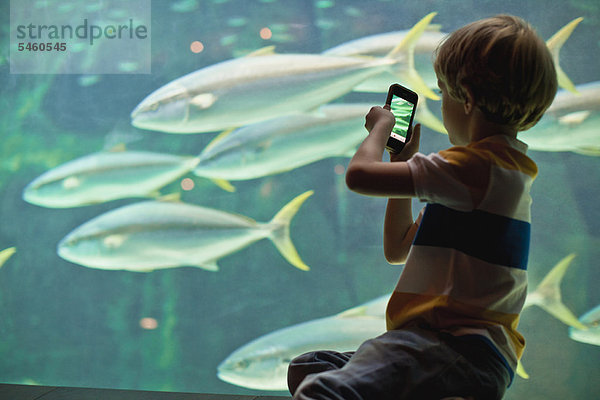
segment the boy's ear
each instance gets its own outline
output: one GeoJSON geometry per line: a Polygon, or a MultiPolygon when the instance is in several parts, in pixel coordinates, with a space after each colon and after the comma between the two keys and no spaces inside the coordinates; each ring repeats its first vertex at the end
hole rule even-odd
{"type": "Polygon", "coordinates": [[[465,92],[466,96],[466,98],[464,104],[464,110],[466,115],[468,115],[473,111],[475,104],[474,96],[472,91],[470,87],[466,85],[463,88],[465,92]]]}

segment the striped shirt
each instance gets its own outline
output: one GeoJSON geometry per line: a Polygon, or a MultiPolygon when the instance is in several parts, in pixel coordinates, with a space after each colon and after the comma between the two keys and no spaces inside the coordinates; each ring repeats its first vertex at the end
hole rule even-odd
{"type": "Polygon", "coordinates": [[[526,269],[529,248],[531,199],[529,191],[537,172],[537,165],[525,155],[527,147],[522,141],[498,134],[464,146],[458,146],[426,156],[417,152],[408,162],[417,197],[428,204],[417,220],[418,228],[403,271],[388,304],[386,315],[388,329],[397,329],[412,320],[423,320],[434,328],[456,335],[478,335],[492,347],[504,362],[512,377],[524,348],[524,338],[517,330],[518,318],[527,294],[527,276],[526,269]]]}

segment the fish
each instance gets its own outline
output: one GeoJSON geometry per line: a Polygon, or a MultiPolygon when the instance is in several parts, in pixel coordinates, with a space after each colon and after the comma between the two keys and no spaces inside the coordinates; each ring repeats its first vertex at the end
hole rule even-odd
{"type": "Polygon", "coordinates": [[[16,247],[10,247],[0,251],[0,267],[2,267],[15,252],[16,254],[16,247]]]}
{"type": "Polygon", "coordinates": [[[78,207],[102,203],[118,199],[137,197],[145,198],[159,196],[159,189],[191,171],[198,163],[198,157],[172,155],[160,153],[140,151],[103,151],[84,156],[60,165],[48,171],[35,179],[24,188],[22,196],[27,203],[50,208],[63,208],[78,207]]]}
{"type": "MultiPolygon", "coordinates": [[[[415,25],[407,36],[383,58],[330,56],[319,54],[274,54],[272,47],[257,51],[248,56],[225,61],[211,65],[174,80],[147,96],[131,113],[132,125],[139,128],[179,134],[221,131],[289,114],[312,110],[349,92],[362,81],[398,63],[402,54],[411,54],[412,45],[424,31],[436,13],[430,13],[415,25]]],[[[414,68],[402,69],[403,80],[435,99],[440,98],[426,86],[414,68]]]]}
{"type": "Polygon", "coordinates": [[[278,117],[273,119],[244,126],[215,139],[199,154],[199,161],[193,172],[198,176],[218,180],[248,180],[288,171],[328,157],[351,157],[365,136],[364,119],[372,104],[361,103],[338,104],[322,105],[317,112],[278,117]]]}
{"type": "Polygon", "coordinates": [[[273,119],[248,125],[231,131],[225,131],[206,146],[200,154],[198,163],[193,171],[195,175],[210,179],[229,191],[233,188],[228,181],[245,180],[253,179],[285,172],[329,157],[352,157],[358,146],[365,138],[364,119],[372,105],[367,103],[332,103],[320,107],[316,112],[278,117],[273,119]]]}
{"type": "MultiPolygon", "coordinates": [[[[364,56],[381,57],[386,54],[405,38],[410,30],[399,30],[371,35],[345,42],[323,51],[322,54],[340,56],[364,56]]],[[[449,34],[441,31],[439,25],[430,24],[414,44],[413,51],[414,67],[429,88],[437,87],[437,81],[432,62],[432,55],[439,43],[449,34]]],[[[353,91],[383,93],[387,92],[391,83],[395,82],[399,79],[390,69],[368,78],[354,87],[353,91]]],[[[408,63],[408,58],[399,63],[408,63]]]]}
{"type": "MultiPolygon", "coordinates": [[[[396,65],[400,66],[404,63],[414,63],[414,68],[423,79],[427,86],[433,88],[437,87],[437,79],[432,62],[433,54],[441,42],[447,37],[448,33],[441,31],[440,25],[430,24],[413,44],[414,57],[409,57],[396,65]]],[[[387,53],[408,35],[409,31],[404,30],[371,35],[340,44],[322,52],[322,54],[344,56],[380,56],[387,53]]],[[[569,22],[555,33],[551,38],[545,42],[552,55],[556,67],[559,86],[574,93],[577,91],[572,82],[561,67],[559,61],[560,50],[566,41],[583,18],[579,17],[569,22]]],[[[353,91],[366,92],[387,92],[390,85],[397,79],[389,69],[369,77],[355,87],[353,91]]],[[[411,88],[419,93],[418,88],[411,88]]]]}
{"type": "Polygon", "coordinates": [[[579,322],[584,325],[587,329],[581,329],[574,327],[569,327],[569,337],[574,340],[580,342],[600,346],[600,305],[597,306],[584,314],[579,318],[579,322]]]}
{"type": "Polygon", "coordinates": [[[161,269],[190,266],[210,271],[218,271],[217,260],[238,251],[261,239],[269,238],[285,259],[296,268],[306,271],[310,268],[302,261],[291,240],[289,228],[292,219],[306,199],[314,193],[310,189],[290,201],[268,223],[260,223],[248,217],[219,210],[185,203],[150,200],[124,206],[104,213],[76,228],[62,239],[57,246],[58,255],[68,261],[87,267],[108,270],[125,270],[139,272],[148,272],[161,269]]]}
{"type": "Polygon", "coordinates": [[[335,315],[316,319],[279,329],[258,338],[242,346],[229,355],[217,368],[217,375],[219,379],[234,385],[253,389],[273,391],[287,390],[287,371],[290,361],[303,353],[320,349],[325,349],[343,352],[356,350],[364,341],[384,333],[386,329],[385,325],[384,310],[390,295],[388,294],[357,307],[347,310],[335,315]]]}
{"type": "MultiPolygon", "coordinates": [[[[309,351],[325,349],[343,352],[355,350],[364,341],[385,332],[385,307],[391,294],[387,294],[369,302],[332,316],[312,320],[274,331],[251,341],[232,352],[217,368],[219,379],[234,385],[261,390],[287,390],[286,377],[289,362],[295,357],[309,351]]],[[[551,270],[534,291],[528,294],[523,309],[536,304],[565,323],[580,329],[585,327],[562,302],[559,285],[565,272],[575,257],[574,253],[564,258],[551,270]]],[[[519,361],[516,374],[525,379],[530,377],[519,361]]],[[[596,322],[600,311],[596,309],[596,322]]]]}
{"type": "Polygon", "coordinates": [[[526,143],[531,150],[539,151],[560,152],[568,151],[589,156],[600,156],[600,80],[575,86],[575,92],[570,92],[566,90],[560,90],[551,105],[537,124],[528,130],[519,133],[519,139],[526,143]]]}
{"type": "Polygon", "coordinates": [[[570,309],[567,308],[562,301],[562,297],[560,289],[560,284],[567,270],[576,256],[576,254],[572,253],[563,258],[557,263],[537,286],[536,289],[528,294],[522,310],[534,305],[541,308],[565,324],[576,328],[585,330],[586,328],[577,318],[570,309]]]}

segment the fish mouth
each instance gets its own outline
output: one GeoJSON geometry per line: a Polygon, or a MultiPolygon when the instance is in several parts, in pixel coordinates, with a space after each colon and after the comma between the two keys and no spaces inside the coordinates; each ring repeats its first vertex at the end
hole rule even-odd
{"type": "Polygon", "coordinates": [[[143,114],[143,104],[139,104],[139,105],[135,107],[135,109],[131,112],[130,116],[132,125],[136,127],[140,127],[140,121],[143,114]]]}

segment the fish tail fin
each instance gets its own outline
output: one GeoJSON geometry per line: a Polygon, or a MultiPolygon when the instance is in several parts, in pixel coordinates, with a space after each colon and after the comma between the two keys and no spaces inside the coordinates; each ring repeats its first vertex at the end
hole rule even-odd
{"type": "Polygon", "coordinates": [[[16,247],[13,246],[0,251],[0,268],[16,251],[16,247]]]}
{"type": "Polygon", "coordinates": [[[447,135],[447,131],[443,123],[436,115],[432,113],[428,107],[425,97],[418,100],[418,105],[416,110],[415,117],[418,121],[427,127],[440,133],[447,135]]]}
{"type": "Polygon", "coordinates": [[[270,223],[274,228],[270,238],[276,247],[285,259],[294,266],[299,269],[306,271],[310,269],[302,260],[291,240],[289,232],[289,228],[291,221],[305,200],[313,194],[314,190],[310,190],[298,196],[283,207],[273,218],[270,223]]]}
{"type": "Polygon", "coordinates": [[[554,266],[534,291],[533,295],[541,299],[534,303],[559,320],[569,326],[584,330],[589,329],[584,325],[578,319],[563,303],[561,297],[560,285],[565,274],[568,268],[577,254],[572,253],[565,257],[554,266]]]}
{"type": "Polygon", "coordinates": [[[406,55],[407,65],[406,75],[403,76],[414,91],[434,100],[439,100],[439,98],[427,85],[415,68],[414,55],[414,49],[417,41],[429,26],[431,21],[438,12],[433,12],[428,14],[413,26],[410,31],[406,34],[401,42],[386,55],[386,58],[393,59],[398,58],[400,54],[406,55]]]}
{"type": "Polygon", "coordinates": [[[551,38],[546,41],[546,44],[552,55],[556,69],[558,82],[559,86],[573,93],[578,93],[573,83],[567,75],[562,69],[559,62],[559,56],[560,50],[567,39],[568,39],[575,28],[583,19],[583,17],[579,17],[570,22],[554,34],[551,38]]]}

